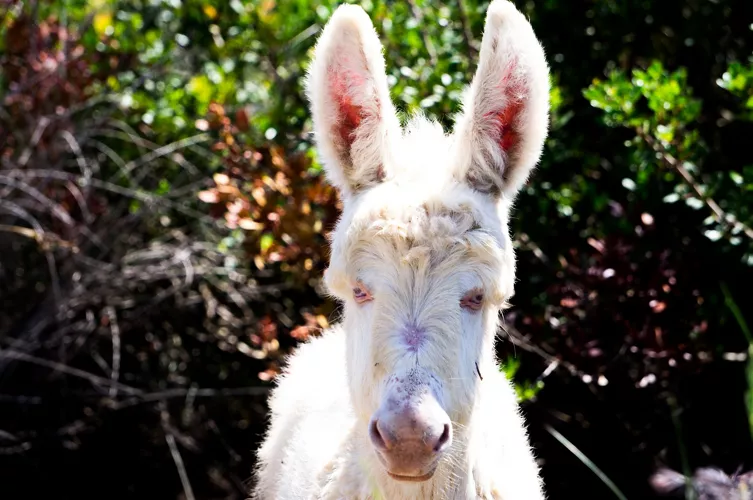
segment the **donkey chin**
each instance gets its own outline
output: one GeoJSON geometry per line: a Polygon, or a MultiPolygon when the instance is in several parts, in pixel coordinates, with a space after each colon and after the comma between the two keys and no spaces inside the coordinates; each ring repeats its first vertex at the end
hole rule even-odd
{"type": "Polygon", "coordinates": [[[453,435],[452,422],[440,403],[437,379],[428,372],[418,367],[407,372],[390,377],[381,404],[370,420],[369,427],[369,436],[378,458],[391,478],[399,481],[412,482],[422,482],[432,478],[441,459],[452,444],[453,435]]]}

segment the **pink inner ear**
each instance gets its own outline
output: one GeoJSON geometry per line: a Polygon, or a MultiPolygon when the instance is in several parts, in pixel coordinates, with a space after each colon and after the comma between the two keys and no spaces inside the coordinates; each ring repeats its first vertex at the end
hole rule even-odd
{"type": "Polygon", "coordinates": [[[503,151],[510,153],[518,142],[519,135],[512,124],[522,109],[523,103],[512,96],[506,107],[502,110],[488,113],[485,116],[495,121],[495,125],[499,134],[498,144],[503,151]]]}
{"type": "Polygon", "coordinates": [[[484,120],[493,120],[495,129],[498,134],[498,144],[503,151],[510,153],[519,141],[519,135],[514,125],[515,120],[522,110],[525,102],[519,97],[526,94],[524,85],[519,83],[515,84],[510,82],[510,78],[515,68],[516,64],[512,63],[505,71],[496,88],[498,92],[502,92],[506,98],[505,100],[506,104],[504,108],[491,110],[483,115],[484,120]]]}
{"type": "Polygon", "coordinates": [[[330,72],[329,77],[329,84],[331,89],[332,97],[337,107],[336,123],[334,125],[334,131],[345,145],[349,145],[354,141],[353,133],[360,124],[362,117],[363,106],[354,105],[352,94],[355,89],[359,88],[363,89],[366,83],[366,79],[361,74],[348,68],[348,61],[342,61],[342,67],[330,72]]]}

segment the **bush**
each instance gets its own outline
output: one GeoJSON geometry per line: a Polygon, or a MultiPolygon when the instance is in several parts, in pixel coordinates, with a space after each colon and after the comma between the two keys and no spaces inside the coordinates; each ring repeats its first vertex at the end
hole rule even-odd
{"type": "MultiPolygon", "coordinates": [[[[288,351],[338,318],[336,306],[321,290],[320,278],[328,260],[327,236],[341,209],[313,151],[302,79],[314,40],[337,2],[168,1],[68,0],[64,6],[56,2],[6,2],[0,28],[0,308],[0,461],[5,491],[82,498],[106,489],[117,496],[244,498],[255,445],[265,425],[265,395],[288,351]]],[[[517,4],[528,15],[547,52],[553,73],[551,131],[540,168],[517,202],[513,225],[519,261],[517,291],[498,350],[507,374],[515,379],[552,498],[603,498],[611,493],[589,466],[597,465],[628,498],[652,498],[650,478],[660,464],[690,475],[694,468],[713,464],[729,472],[753,466],[753,363],[746,293],[753,262],[753,161],[746,145],[753,134],[753,38],[749,2],[561,2],[544,0],[517,4]],[[584,462],[562,444],[562,436],[585,454],[584,462]]],[[[391,92],[403,117],[420,110],[448,125],[473,70],[487,2],[466,1],[440,6],[421,0],[391,3],[363,1],[385,44],[391,92]]]]}

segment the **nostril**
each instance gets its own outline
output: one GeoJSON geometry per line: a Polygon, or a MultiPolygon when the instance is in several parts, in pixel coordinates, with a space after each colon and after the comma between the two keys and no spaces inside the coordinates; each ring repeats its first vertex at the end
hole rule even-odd
{"type": "Polygon", "coordinates": [[[369,435],[372,442],[375,447],[381,450],[389,449],[387,443],[383,437],[378,427],[378,420],[372,420],[372,421],[369,427],[369,435]]]}
{"type": "Polygon", "coordinates": [[[448,446],[451,440],[451,428],[450,424],[444,424],[443,431],[434,447],[434,451],[438,452],[447,446],[448,446]]]}

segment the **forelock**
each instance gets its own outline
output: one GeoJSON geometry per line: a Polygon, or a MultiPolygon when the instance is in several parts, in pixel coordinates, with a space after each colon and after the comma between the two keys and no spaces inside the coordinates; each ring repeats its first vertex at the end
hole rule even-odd
{"type": "MultiPolygon", "coordinates": [[[[512,254],[503,232],[487,219],[488,215],[471,204],[461,204],[449,205],[428,199],[417,206],[399,202],[399,198],[392,203],[360,207],[359,212],[333,241],[337,254],[341,256],[341,262],[332,261],[332,266],[337,266],[353,280],[363,266],[397,258],[418,268],[433,269],[439,266],[455,267],[463,262],[470,262],[494,298],[500,301],[511,294],[513,270],[512,254]]],[[[388,272],[386,261],[384,272],[388,272]]]]}

